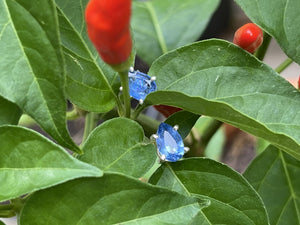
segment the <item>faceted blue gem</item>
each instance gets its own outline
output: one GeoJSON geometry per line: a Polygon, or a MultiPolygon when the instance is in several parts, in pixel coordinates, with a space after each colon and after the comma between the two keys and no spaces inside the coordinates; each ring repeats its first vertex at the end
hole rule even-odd
{"type": "Polygon", "coordinates": [[[129,82],[129,88],[130,96],[137,100],[144,100],[148,94],[155,91],[156,89],[156,82],[151,80],[151,77],[144,73],[138,71],[128,72],[129,82]]]}
{"type": "Polygon", "coordinates": [[[157,147],[158,149],[159,157],[165,161],[175,162],[182,158],[185,152],[184,151],[184,146],[182,138],[178,132],[171,126],[165,123],[161,123],[157,131],[158,138],[156,140],[157,147]]]}

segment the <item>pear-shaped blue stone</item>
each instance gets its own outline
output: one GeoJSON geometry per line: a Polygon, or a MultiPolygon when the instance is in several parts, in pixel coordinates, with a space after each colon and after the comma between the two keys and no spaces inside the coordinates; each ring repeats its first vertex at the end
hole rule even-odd
{"type": "Polygon", "coordinates": [[[175,162],[182,158],[185,152],[184,151],[184,146],[182,138],[178,132],[171,126],[165,123],[161,123],[157,131],[158,139],[157,137],[156,142],[159,154],[160,154],[160,158],[164,158],[164,162],[165,161],[175,162]]]}
{"type": "Polygon", "coordinates": [[[128,72],[129,82],[129,88],[130,96],[137,100],[144,100],[148,94],[155,91],[156,89],[156,83],[155,81],[151,81],[151,77],[144,73],[138,71],[128,72]]]}

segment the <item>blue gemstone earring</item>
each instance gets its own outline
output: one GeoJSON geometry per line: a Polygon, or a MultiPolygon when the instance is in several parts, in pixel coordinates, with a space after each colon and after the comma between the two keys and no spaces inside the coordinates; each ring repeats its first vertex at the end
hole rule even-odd
{"type": "MultiPolygon", "coordinates": [[[[156,91],[157,87],[155,82],[156,78],[155,76],[151,77],[148,75],[144,73],[138,71],[134,71],[133,67],[131,67],[128,73],[129,81],[129,88],[130,96],[139,101],[140,104],[144,104],[143,103],[147,95],[152,92],[156,91]]],[[[119,89],[122,90],[122,87],[119,89]]]]}
{"type": "Polygon", "coordinates": [[[162,161],[175,162],[182,158],[185,153],[189,151],[189,148],[184,146],[182,138],[178,132],[179,131],[177,131],[179,127],[177,125],[173,127],[165,123],[161,123],[158,128],[157,133],[152,135],[152,138],[156,140],[157,153],[160,160],[162,163],[162,161]]]}

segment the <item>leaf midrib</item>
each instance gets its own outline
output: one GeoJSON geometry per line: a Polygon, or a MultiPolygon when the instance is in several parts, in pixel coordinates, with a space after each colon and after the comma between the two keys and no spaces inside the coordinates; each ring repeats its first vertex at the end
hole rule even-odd
{"type": "MultiPolygon", "coordinates": [[[[250,222],[254,225],[255,225],[254,221],[246,214],[245,214],[243,210],[239,210],[239,209],[227,203],[221,201],[212,197],[205,195],[204,195],[193,193],[192,196],[198,196],[202,197],[206,199],[213,200],[224,206],[228,206],[229,207],[240,214],[244,215],[245,217],[249,219],[250,222]]],[[[252,209],[248,209],[246,210],[250,210],[252,209]]]]}
{"type": "Polygon", "coordinates": [[[129,148],[118,157],[114,160],[108,165],[104,168],[102,169],[105,171],[109,170],[109,168],[110,168],[115,164],[128,153],[136,148],[140,146],[143,146],[143,143],[138,143],[133,146],[129,148]]]}
{"type": "Polygon", "coordinates": [[[188,196],[191,196],[192,195],[189,191],[183,184],[176,174],[175,172],[169,164],[170,163],[166,163],[167,168],[168,168],[174,177],[176,181],[180,184],[185,191],[188,196]]]}
{"type": "Polygon", "coordinates": [[[162,30],[160,25],[152,3],[153,2],[147,1],[146,0],[145,4],[151,19],[153,23],[154,29],[157,35],[157,39],[159,43],[163,54],[167,53],[168,51],[168,49],[165,40],[163,36],[162,30]]]}
{"type": "Polygon", "coordinates": [[[286,162],[283,155],[281,151],[279,151],[279,156],[281,159],[284,170],[284,171],[286,175],[287,180],[291,195],[291,197],[293,200],[294,206],[296,210],[297,219],[300,225],[300,219],[299,210],[296,202],[295,199],[297,199],[297,196],[293,187],[290,176],[289,171],[288,171],[286,162]]]}
{"type": "MultiPolygon", "coordinates": [[[[228,203],[223,202],[219,200],[206,195],[203,195],[195,193],[190,193],[186,187],[183,184],[176,174],[176,173],[168,163],[167,165],[168,169],[169,169],[174,176],[174,177],[183,188],[185,190],[186,190],[188,195],[191,196],[200,196],[206,198],[212,199],[220,203],[220,204],[229,206],[229,207],[234,209],[234,210],[239,212],[246,216],[250,221],[254,224],[253,220],[246,214],[242,211],[234,207],[228,203]]],[[[197,172],[197,171],[181,170],[179,171],[182,172],[197,172]]],[[[199,171],[198,171],[199,173],[204,173],[199,171]]]]}
{"type": "Polygon", "coordinates": [[[12,22],[10,21],[9,21],[3,25],[3,28],[0,33],[0,42],[2,37],[2,36],[4,32],[5,31],[7,26],[12,22]]]}
{"type": "MultiPolygon", "coordinates": [[[[188,208],[192,207],[197,206],[199,207],[199,212],[201,212],[201,210],[199,204],[197,203],[193,203],[191,204],[186,205],[179,207],[178,207],[174,209],[167,210],[163,212],[148,216],[146,216],[138,218],[135,219],[122,222],[121,223],[124,224],[133,222],[137,222],[137,221],[149,218],[154,218],[160,215],[167,214],[170,212],[174,211],[172,210],[177,210],[181,209],[188,208]]],[[[117,224],[111,224],[114,225],[120,225],[120,223],[116,223],[117,224]]]]}
{"type": "Polygon", "coordinates": [[[280,158],[279,153],[275,159],[274,159],[272,163],[268,169],[265,173],[262,179],[259,181],[260,183],[256,189],[258,193],[259,192],[261,188],[263,183],[267,177],[268,173],[270,172],[272,168],[275,164],[276,162],[279,158],[279,156],[280,158]]]}
{"type": "MultiPolygon", "coordinates": [[[[84,46],[85,50],[92,60],[88,60],[88,61],[93,62],[95,66],[96,66],[98,70],[101,75],[101,78],[104,80],[105,84],[108,88],[108,89],[114,97],[117,102],[117,97],[114,92],[112,88],[102,70],[99,66],[95,59],[92,55],[84,40],[83,41],[82,37],[78,31],[73,25],[67,16],[65,15],[63,10],[56,4],[57,9],[59,10],[61,14],[68,23],[68,24],[73,30],[77,35],[77,36],[81,41],[82,45],[84,46]]],[[[65,46],[63,44],[63,47],[67,49],[75,55],[85,59],[84,57],[79,56],[76,52],[72,51],[65,46]]],[[[97,75],[99,76],[98,72],[97,75]]]]}
{"type": "Polygon", "coordinates": [[[80,84],[80,85],[93,90],[99,92],[111,92],[111,90],[109,89],[102,89],[96,88],[92,86],[87,85],[87,84],[74,79],[72,77],[68,76],[68,79],[72,80],[74,83],[80,84]]]}
{"type": "MultiPolygon", "coordinates": [[[[48,106],[47,101],[45,101],[44,95],[40,86],[40,85],[37,80],[37,77],[35,77],[29,60],[28,59],[27,55],[24,50],[22,43],[20,39],[17,31],[15,28],[14,22],[12,18],[8,7],[7,4],[4,4],[9,20],[8,22],[12,24],[12,30],[14,31],[15,35],[16,38],[19,44],[20,49],[23,53],[24,57],[24,60],[26,60],[30,74],[32,75],[32,81],[36,84],[38,89],[40,93],[42,98],[42,102],[43,102],[47,109],[46,111],[48,115],[48,117],[54,125],[53,127],[56,132],[54,133],[59,136],[61,141],[62,141],[70,147],[72,147],[71,145],[64,141],[64,139],[59,131],[57,126],[53,119],[53,118],[48,106]]],[[[45,34],[45,35],[47,38],[49,37],[45,34]]],[[[15,4],[20,4],[16,2],[15,4]]],[[[31,114],[29,111],[28,114],[31,114]]],[[[33,16],[31,17],[35,19],[33,16]]],[[[22,8],[24,7],[22,6],[21,6],[22,8]]]]}
{"type": "Polygon", "coordinates": [[[291,196],[288,198],[287,199],[281,210],[281,211],[278,217],[275,225],[277,225],[279,223],[280,219],[284,213],[285,210],[289,202],[292,198],[291,196]]]}
{"type": "MultiPolygon", "coordinates": [[[[166,91],[170,90],[171,87],[176,85],[178,83],[187,79],[195,74],[205,72],[203,71],[207,71],[218,68],[235,68],[247,70],[253,70],[253,68],[252,67],[244,66],[229,66],[231,65],[226,66],[222,65],[223,66],[214,66],[206,68],[202,68],[198,70],[191,70],[190,72],[170,83],[166,86],[163,88],[159,90],[162,91],[166,91]]],[[[274,95],[284,97],[284,96],[274,93],[274,95]]],[[[228,97],[237,97],[233,95],[234,96],[225,96],[228,97]]],[[[295,93],[297,93],[296,90],[295,88],[295,93]]],[[[238,96],[243,96],[239,94],[238,96]]],[[[261,92],[257,92],[258,94],[261,92]]],[[[294,101],[297,102],[299,101],[294,101]]],[[[170,60],[169,62],[171,62],[170,60]]]]}

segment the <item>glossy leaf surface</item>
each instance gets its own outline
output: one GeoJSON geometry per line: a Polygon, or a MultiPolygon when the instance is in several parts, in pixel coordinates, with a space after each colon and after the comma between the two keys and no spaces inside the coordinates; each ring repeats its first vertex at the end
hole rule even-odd
{"type": "Polygon", "coordinates": [[[17,125],[20,118],[22,114],[22,110],[15,104],[5,99],[0,96],[0,125],[10,124],[15,125],[17,125]]]}
{"type": "Polygon", "coordinates": [[[300,1],[294,0],[262,0],[258,1],[248,0],[235,0],[241,7],[245,12],[250,19],[254,22],[260,26],[276,39],[278,43],[287,55],[299,64],[300,64],[300,38],[299,40],[300,32],[299,26],[300,22],[299,12],[300,6],[300,1]]]}
{"type": "Polygon", "coordinates": [[[153,144],[144,142],[144,133],[142,127],[137,123],[131,120],[123,118],[117,118],[108,121],[102,124],[93,131],[83,146],[84,154],[79,156],[78,159],[96,166],[105,172],[117,172],[136,177],[138,178],[144,175],[152,166],[155,162],[156,158],[156,150],[153,144]]]}
{"type": "Polygon", "coordinates": [[[173,51],[161,57],[151,66],[149,74],[157,76],[157,85],[158,91],[150,94],[145,100],[153,104],[164,104],[179,107],[197,114],[210,116],[216,119],[230,124],[255,135],[263,138],[278,146],[300,160],[300,93],[287,81],[266,65],[255,59],[256,58],[230,43],[225,41],[212,39],[207,41],[198,42],[173,51]]]}
{"type": "Polygon", "coordinates": [[[272,224],[282,225],[289,224],[300,224],[300,182],[299,178],[300,174],[300,161],[293,158],[284,152],[279,150],[275,147],[270,145],[265,151],[256,158],[254,160],[247,169],[244,174],[246,178],[258,192],[262,198],[267,209],[271,225],[272,224]]]}
{"type": "Polygon", "coordinates": [[[182,138],[184,139],[189,133],[199,118],[200,116],[196,114],[186,111],[180,111],[175,113],[166,119],[165,122],[166,123],[172,126],[178,125],[179,127],[178,131],[182,138]]]}
{"type": "Polygon", "coordinates": [[[97,168],[77,160],[71,156],[62,148],[35,132],[26,128],[14,126],[2,126],[0,129],[0,155],[1,153],[0,161],[0,201],[2,201],[15,198],[27,193],[58,184],[74,178],[86,176],[101,176],[102,172],[97,168]]]}
{"type": "Polygon", "coordinates": [[[77,179],[49,189],[40,191],[32,195],[26,204],[20,215],[20,224],[32,225],[45,224],[53,225],[56,224],[65,225],[74,224],[81,225],[136,224],[159,224],[163,225],[188,224],[205,204],[203,203],[199,204],[195,198],[184,196],[168,190],[152,186],[124,176],[113,174],[106,174],[101,178],[87,178],[77,179]]]}
{"type": "MultiPolygon", "coordinates": [[[[186,195],[197,196],[203,199],[207,199],[211,201],[211,205],[202,210],[204,215],[205,221],[203,224],[208,224],[212,225],[216,224],[229,224],[246,225],[251,224],[260,225],[264,225],[268,224],[268,220],[265,208],[259,196],[247,181],[238,173],[225,165],[206,158],[192,158],[174,163],[164,163],[150,179],[150,183],[169,188],[170,189],[186,195]]],[[[196,217],[193,224],[202,224],[196,222],[200,219],[196,217]]],[[[203,220],[203,215],[199,215],[203,220]]]]}
{"type": "Polygon", "coordinates": [[[198,39],[206,27],[210,18],[220,2],[219,0],[186,0],[183,2],[180,0],[152,0],[150,1],[133,1],[132,25],[137,52],[137,55],[150,65],[159,56],[169,51],[194,41],[198,39]]]}
{"type": "Polygon", "coordinates": [[[0,52],[1,56],[0,65],[0,95],[12,102],[16,104],[38,122],[42,128],[54,138],[58,142],[65,147],[77,151],[78,149],[70,137],[66,128],[65,116],[66,110],[66,104],[64,94],[64,74],[62,53],[59,43],[58,26],[55,7],[51,0],[44,0],[37,2],[16,0],[18,1],[6,0],[0,0],[0,34],[1,38],[0,45],[0,52]]]}
{"type": "Polygon", "coordinates": [[[66,93],[70,100],[79,107],[88,111],[101,112],[106,112],[112,109],[115,105],[115,101],[116,97],[115,92],[119,87],[118,83],[120,82],[117,74],[104,63],[100,58],[94,47],[88,39],[84,17],[84,13],[85,7],[88,1],[70,1],[72,0],[60,1],[56,0],[59,22],[59,28],[64,56],[65,56],[67,80],[66,93]]]}

